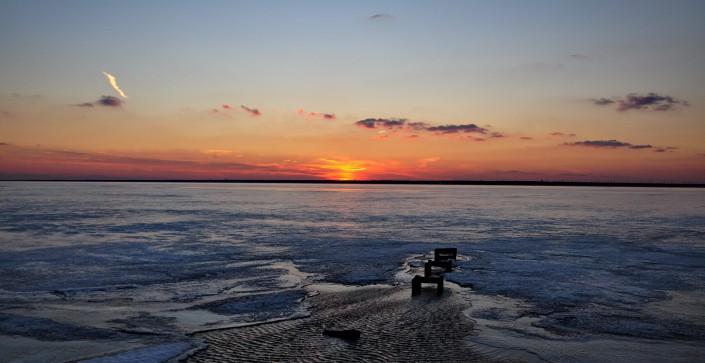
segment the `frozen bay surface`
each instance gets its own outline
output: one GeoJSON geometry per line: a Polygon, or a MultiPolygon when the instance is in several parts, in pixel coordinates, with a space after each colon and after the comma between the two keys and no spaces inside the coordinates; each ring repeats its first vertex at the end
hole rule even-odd
{"type": "MultiPolygon", "coordinates": [[[[475,321],[477,333],[467,342],[493,357],[543,361],[620,361],[627,357],[656,361],[696,361],[705,359],[705,261],[705,193],[702,189],[405,185],[109,183],[0,182],[0,348],[14,347],[15,359],[37,358],[15,347],[35,342],[37,346],[66,348],[77,342],[90,342],[94,354],[104,353],[108,345],[118,350],[159,352],[159,357],[196,347],[188,332],[307,316],[307,283],[332,283],[344,285],[392,284],[408,282],[426,254],[438,247],[457,247],[462,256],[456,271],[446,276],[474,306],[465,314],[475,321]]],[[[76,357],[56,354],[46,361],[61,361],[76,357]]]]}

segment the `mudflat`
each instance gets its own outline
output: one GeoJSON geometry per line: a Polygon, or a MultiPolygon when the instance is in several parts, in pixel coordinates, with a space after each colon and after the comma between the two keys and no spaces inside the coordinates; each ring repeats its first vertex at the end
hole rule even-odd
{"type": "Polygon", "coordinates": [[[472,321],[462,314],[470,303],[448,290],[441,296],[436,296],[435,291],[424,291],[420,295],[412,297],[408,287],[384,287],[376,286],[339,290],[323,290],[306,300],[312,305],[312,313],[309,317],[253,326],[198,333],[194,336],[204,340],[208,347],[187,358],[187,362],[238,361],[438,361],[451,362],[490,361],[464,342],[464,338],[472,334],[472,321]],[[361,332],[359,340],[350,340],[323,335],[325,329],[344,330],[355,329],[361,332]]]}

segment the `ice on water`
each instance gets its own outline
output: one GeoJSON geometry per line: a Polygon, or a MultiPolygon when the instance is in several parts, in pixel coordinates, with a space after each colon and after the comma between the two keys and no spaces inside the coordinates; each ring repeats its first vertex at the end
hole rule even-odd
{"type": "Polygon", "coordinates": [[[705,337],[705,193],[698,189],[513,187],[414,185],[392,186],[368,185],[123,183],[4,183],[0,184],[0,342],[22,337],[54,342],[83,340],[128,342],[156,347],[142,353],[188,350],[188,332],[300,317],[308,314],[305,284],[320,282],[348,285],[400,283],[408,263],[437,247],[456,246],[463,257],[448,278],[474,305],[467,315],[476,322],[478,333],[467,342],[495,356],[531,360],[618,360],[630,354],[659,357],[657,353],[680,352],[683,362],[705,357],[704,349],[696,347],[705,337]]]}

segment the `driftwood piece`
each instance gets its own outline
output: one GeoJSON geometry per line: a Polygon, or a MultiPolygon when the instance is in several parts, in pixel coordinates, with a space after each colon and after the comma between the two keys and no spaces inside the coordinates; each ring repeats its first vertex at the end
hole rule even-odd
{"type": "Polygon", "coordinates": [[[360,331],[356,329],[342,330],[335,330],[325,329],[323,332],[324,335],[349,340],[353,340],[355,341],[359,339],[361,335],[360,331]]]}

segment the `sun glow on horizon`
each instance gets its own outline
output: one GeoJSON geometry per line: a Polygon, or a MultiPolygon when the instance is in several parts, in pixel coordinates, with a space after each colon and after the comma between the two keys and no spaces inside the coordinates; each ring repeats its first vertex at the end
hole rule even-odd
{"type": "Polygon", "coordinates": [[[336,160],[322,158],[317,159],[325,163],[316,167],[330,171],[323,174],[324,178],[331,180],[345,181],[360,180],[365,180],[364,174],[359,173],[368,169],[367,167],[361,166],[361,162],[349,161],[344,162],[336,160]]]}

